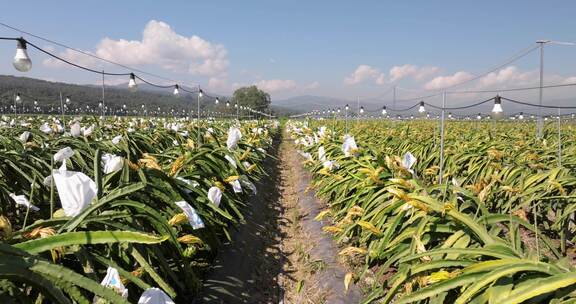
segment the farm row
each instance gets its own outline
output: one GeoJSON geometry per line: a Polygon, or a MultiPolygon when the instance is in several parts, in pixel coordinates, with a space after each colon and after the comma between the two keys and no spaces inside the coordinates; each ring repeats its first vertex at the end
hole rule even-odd
{"type": "Polygon", "coordinates": [[[163,299],[167,302],[190,303],[201,288],[201,277],[212,261],[221,242],[230,238],[230,229],[243,221],[242,210],[246,205],[247,197],[257,191],[255,184],[263,172],[262,163],[278,127],[277,123],[270,121],[247,121],[240,124],[230,121],[202,121],[198,123],[182,119],[148,118],[112,118],[78,117],[65,122],[56,117],[5,117],[0,121],[0,302],[45,303],[139,302],[148,304],[153,299],[163,299]]]}
{"type": "Polygon", "coordinates": [[[339,255],[355,269],[346,276],[345,285],[357,283],[367,292],[366,302],[391,303],[522,303],[574,303],[576,299],[572,292],[576,286],[573,246],[576,228],[573,224],[576,192],[574,129],[571,124],[562,125],[562,135],[558,137],[556,126],[549,126],[542,139],[536,139],[534,123],[449,122],[446,127],[444,149],[445,154],[442,183],[439,182],[440,138],[437,122],[431,121],[394,122],[388,121],[369,121],[351,122],[349,131],[343,121],[321,120],[317,121],[292,121],[287,124],[287,130],[313,176],[313,187],[328,206],[316,217],[325,224],[324,231],[331,233],[342,248],[339,255]],[[562,146],[560,163],[558,152],[560,138],[562,146]]]}

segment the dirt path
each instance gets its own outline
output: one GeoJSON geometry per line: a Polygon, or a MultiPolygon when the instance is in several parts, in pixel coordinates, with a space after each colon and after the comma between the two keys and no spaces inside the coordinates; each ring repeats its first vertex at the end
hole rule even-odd
{"type": "Polygon", "coordinates": [[[250,201],[249,210],[246,211],[246,224],[241,226],[237,232],[232,235],[234,242],[225,245],[221,250],[213,270],[205,280],[201,303],[282,303],[286,304],[307,303],[358,303],[361,299],[359,290],[353,287],[346,293],[344,289],[344,277],[346,272],[336,259],[338,250],[329,235],[323,234],[321,223],[312,220],[321,209],[321,205],[307,189],[309,177],[300,164],[300,160],[289,140],[281,140],[271,154],[278,158],[266,161],[269,176],[264,178],[258,186],[259,194],[250,201]]]}

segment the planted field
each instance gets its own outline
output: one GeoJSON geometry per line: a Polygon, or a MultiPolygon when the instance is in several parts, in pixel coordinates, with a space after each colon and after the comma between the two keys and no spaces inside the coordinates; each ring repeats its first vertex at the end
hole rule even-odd
{"type": "Polygon", "coordinates": [[[363,121],[351,124],[350,136],[345,136],[344,123],[331,121],[289,122],[287,129],[306,166],[313,175],[313,187],[326,204],[326,209],[316,217],[325,224],[324,231],[333,235],[341,248],[339,254],[354,270],[348,273],[343,284],[359,284],[366,293],[365,303],[573,303],[576,299],[572,292],[576,285],[573,214],[576,185],[573,125],[564,124],[559,138],[554,124],[546,128],[543,139],[534,138],[534,123],[517,123],[448,122],[446,128],[444,169],[441,184],[439,175],[440,141],[437,122],[425,121],[363,121]],[[561,137],[563,145],[559,159],[559,141],[561,137]]]}
{"type": "Polygon", "coordinates": [[[99,119],[86,117],[64,122],[54,117],[3,117],[0,130],[0,239],[0,302],[7,303],[105,303],[136,302],[140,299],[163,298],[169,302],[190,303],[202,287],[200,278],[212,261],[221,242],[230,238],[230,229],[242,222],[247,196],[257,191],[254,184],[263,172],[261,165],[277,128],[273,122],[203,122],[199,125],[185,120],[157,118],[119,118],[99,119]]]}

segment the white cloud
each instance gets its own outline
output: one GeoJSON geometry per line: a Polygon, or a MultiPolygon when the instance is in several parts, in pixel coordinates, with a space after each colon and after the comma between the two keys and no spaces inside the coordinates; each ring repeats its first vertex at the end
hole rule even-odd
{"type": "Polygon", "coordinates": [[[308,90],[315,89],[320,87],[320,83],[318,81],[314,81],[304,86],[304,89],[308,90]]]}
{"type": "Polygon", "coordinates": [[[572,77],[568,77],[561,83],[565,84],[569,84],[576,83],[576,76],[570,76],[572,77]]]}
{"type": "Polygon", "coordinates": [[[286,80],[274,79],[272,80],[261,80],[255,83],[256,86],[266,92],[271,93],[281,91],[291,90],[295,88],[296,88],[297,84],[294,80],[286,80]]]}
{"type": "Polygon", "coordinates": [[[406,65],[392,67],[389,72],[391,78],[391,82],[397,81],[407,77],[411,77],[416,80],[421,80],[438,72],[440,68],[432,66],[427,66],[419,67],[415,65],[405,64],[406,65]]]}
{"type": "MultiPolygon", "coordinates": [[[[169,71],[211,77],[212,82],[216,82],[212,78],[220,78],[220,82],[225,77],[229,64],[226,48],[222,45],[210,42],[196,35],[184,36],[177,33],[166,23],[159,21],[151,20],[146,25],[143,31],[142,40],[132,40],[104,38],[100,42],[93,53],[105,59],[132,66],[147,65],[158,66],[169,71]]],[[[93,67],[101,63],[90,57],[67,50],[59,55],[65,58],[86,66],[93,67]]],[[[43,64],[50,67],[56,67],[62,65],[53,59],[46,59],[43,64]]]]}
{"type": "Polygon", "coordinates": [[[478,80],[478,87],[482,88],[499,87],[505,87],[509,85],[525,85],[533,83],[538,80],[538,72],[534,71],[522,72],[515,66],[509,66],[505,68],[495,72],[490,73],[478,80]]]}
{"type": "Polygon", "coordinates": [[[208,87],[211,89],[226,89],[227,82],[227,78],[225,77],[210,77],[208,83],[208,87]]]}
{"type": "MultiPolygon", "coordinates": [[[[67,49],[67,50],[57,55],[67,60],[74,63],[78,64],[82,66],[93,68],[101,68],[103,63],[103,62],[95,58],[82,54],[78,52],[67,49]]],[[[69,65],[59,60],[50,57],[50,58],[43,60],[43,65],[50,68],[55,68],[68,67],[69,65]]],[[[94,54],[88,51],[82,51],[91,54],[94,54]]],[[[55,50],[51,50],[50,52],[55,52],[55,50]]]]}
{"type": "Polygon", "coordinates": [[[349,85],[355,85],[367,81],[373,81],[379,85],[385,84],[385,75],[379,71],[379,70],[368,65],[362,65],[358,66],[355,71],[345,78],[344,82],[349,85]]]}
{"type": "Polygon", "coordinates": [[[471,79],[475,76],[467,72],[463,71],[459,71],[452,75],[444,76],[439,76],[434,78],[425,84],[425,89],[430,90],[440,89],[452,86],[471,79]]]}

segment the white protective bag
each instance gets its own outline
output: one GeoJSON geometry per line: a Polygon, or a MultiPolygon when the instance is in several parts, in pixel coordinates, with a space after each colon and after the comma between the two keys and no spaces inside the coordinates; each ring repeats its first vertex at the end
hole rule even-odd
{"type": "Polygon", "coordinates": [[[228,130],[227,147],[230,150],[236,149],[237,147],[237,145],[242,136],[240,131],[239,129],[235,127],[232,127],[228,130]]]}
{"type": "Polygon", "coordinates": [[[68,171],[62,168],[57,170],[53,170],[53,179],[56,186],[61,203],[64,211],[67,216],[75,216],[81,213],[84,209],[88,207],[97,193],[96,183],[82,172],[68,171]]]}
{"type": "Polygon", "coordinates": [[[22,205],[34,211],[38,211],[41,210],[37,207],[31,204],[25,195],[15,195],[14,193],[10,193],[9,196],[14,200],[17,205],[22,205]]]}
{"type": "MultiPolygon", "coordinates": [[[[128,290],[122,283],[117,269],[109,266],[107,269],[107,273],[103,280],[101,281],[101,285],[114,290],[121,295],[122,298],[127,299],[128,295],[128,290]]],[[[95,297],[94,302],[96,302],[97,298],[98,297],[95,297]]]]}
{"type": "Polygon", "coordinates": [[[170,298],[169,296],[164,293],[161,289],[155,288],[150,288],[146,290],[145,290],[141,296],[138,301],[138,304],[175,304],[170,298]]]}
{"type": "Polygon", "coordinates": [[[79,137],[81,134],[81,127],[79,122],[74,122],[70,127],[70,133],[72,137],[79,137]]]}
{"type": "Polygon", "coordinates": [[[342,146],[342,150],[346,158],[353,155],[353,151],[358,149],[356,144],[355,141],[354,137],[353,137],[349,135],[345,135],[344,138],[344,142],[342,146]]]}
{"type": "Polygon", "coordinates": [[[224,156],[224,158],[233,166],[231,167],[237,168],[237,166],[236,162],[231,156],[227,155],[224,156]]]}
{"type": "Polygon", "coordinates": [[[198,229],[206,227],[204,223],[193,207],[185,201],[179,201],[174,203],[181,208],[184,213],[187,217],[189,222],[193,229],[198,229]]]}
{"type": "Polygon", "coordinates": [[[124,159],[123,157],[107,153],[105,153],[102,157],[103,171],[105,174],[109,174],[115,172],[116,172],[122,169],[124,164],[124,159]]]}
{"type": "Polygon", "coordinates": [[[210,188],[207,195],[210,202],[212,202],[217,208],[220,204],[221,199],[222,195],[222,191],[220,189],[220,188],[214,186],[210,188]]]}
{"type": "Polygon", "coordinates": [[[22,143],[26,143],[27,142],[29,138],[31,133],[29,131],[24,131],[19,137],[19,139],[22,143]]]}
{"type": "Polygon", "coordinates": [[[407,169],[410,173],[414,174],[414,171],[411,169],[414,164],[415,164],[417,160],[415,156],[412,153],[408,152],[404,154],[402,162],[402,166],[407,169]]]}
{"type": "Polygon", "coordinates": [[[318,158],[321,162],[325,162],[327,160],[326,157],[325,148],[322,146],[321,145],[318,149],[318,158]]]}
{"type": "Polygon", "coordinates": [[[46,134],[51,134],[53,131],[49,124],[46,121],[45,123],[41,125],[39,129],[41,129],[39,130],[46,134]]]}

